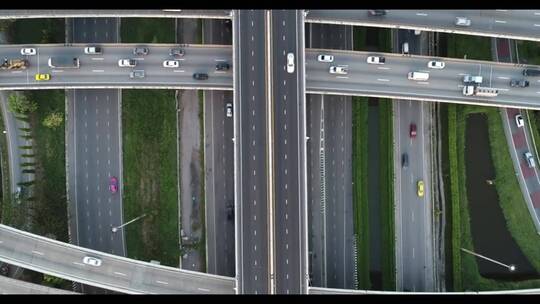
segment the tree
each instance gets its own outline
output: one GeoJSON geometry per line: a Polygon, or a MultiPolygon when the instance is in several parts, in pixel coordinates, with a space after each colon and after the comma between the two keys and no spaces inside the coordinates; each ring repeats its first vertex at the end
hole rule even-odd
{"type": "Polygon", "coordinates": [[[34,112],[37,108],[37,103],[34,102],[28,99],[25,95],[19,94],[11,94],[8,98],[8,105],[9,111],[18,114],[25,114],[34,112]]]}
{"type": "Polygon", "coordinates": [[[43,123],[44,126],[50,128],[54,129],[62,125],[63,121],[63,117],[62,113],[58,112],[54,112],[50,113],[44,118],[43,123]]]}

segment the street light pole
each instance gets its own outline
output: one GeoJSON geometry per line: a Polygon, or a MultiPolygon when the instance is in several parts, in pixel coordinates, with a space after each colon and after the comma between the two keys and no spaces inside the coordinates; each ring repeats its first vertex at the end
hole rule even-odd
{"type": "Polygon", "coordinates": [[[118,229],[120,229],[125,226],[138,220],[144,217],[145,216],[147,215],[145,214],[144,214],[140,216],[131,220],[132,221],[129,221],[117,227],[112,227],[112,232],[114,233],[118,231],[118,229]]]}
{"type": "Polygon", "coordinates": [[[489,261],[507,268],[512,272],[516,270],[516,266],[514,265],[507,265],[498,261],[494,260],[479,254],[473,252],[464,248],[461,248],[461,250],[465,252],[473,255],[484,259],[489,261]]]}

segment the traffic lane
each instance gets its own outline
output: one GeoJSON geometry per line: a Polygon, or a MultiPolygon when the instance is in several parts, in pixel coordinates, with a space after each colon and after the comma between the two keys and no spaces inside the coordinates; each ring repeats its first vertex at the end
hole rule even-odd
{"type": "Polygon", "coordinates": [[[72,18],[72,27],[73,43],[109,43],[116,42],[117,34],[117,28],[116,23],[119,18],[72,18]]]}
{"type": "Polygon", "coordinates": [[[149,266],[143,262],[108,256],[90,249],[83,249],[59,242],[53,241],[44,241],[40,238],[36,238],[4,228],[0,230],[0,255],[3,259],[16,257],[16,261],[21,262],[48,269],[64,269],[74,276],[95,282],[99,282],[132,290],[144,291],[153,293],[196,292],[201,293],[197,286],[203,286],[211,292],[224,293],[233,293],[234,280],[230,278],[202,275],[195,272],[182,271],[182,273],[174,271],[174,268],[162,266],[149,266]],[[164,286],[145,284],[140,281],[143,275],[150,275],[172,282],[169,286],[164,286]],[[98,267],[90,266],[82,263],[83,257],[89,255],[102,259],[102,265],[98,267]],[[115,272],[126,274],[124,276],[115,272]]]}
{"type": "Polygon", "coordinates": [[[240,34],[240,57],[242,61],[239,86],[240,94],[240,137],[242,201],[241,218],[242,237],[241,241],[242,259],[242,272],[241,277],[242,293],[269,293],[268,252],[268,228],[266,171],[266,115],[265,70],[259,68],[265,67],[264,36],[259,34],[265,31],[265,11],[240,11],[238,26],[244,24],[243,30],[240,34]]]}
{"type": "Polygon", "coordinates": [[[534,149],[532,147],[532,142],[526,129],[529,126],[517,127],[515,117],[522,112],[518,109],[507,109],[506,111],[508,119],[508,123],[512,136],[513,145],[516,152],[521,169],[521,172],[527,184],[527,189],[531,192],[539,188],[540,181],[536,167],[530,168],[524,155],[526,152],[530,152],[535,156],[534,149]]]}
{"type": "Polygon", "coordinates": [[[200,18],[203,16],[210,18],[230,18],[231,10],[186,10],[172,9],[150,10],[68,10],[20,10],[3,10],[0,12],[0,16],[8,16],[11,18],[28,18],[31,16],[35,16],[44,18],[51,17],[76,17],[80,18],[89,17],[133,17],[152,17],[175,18],[200,18]]]}

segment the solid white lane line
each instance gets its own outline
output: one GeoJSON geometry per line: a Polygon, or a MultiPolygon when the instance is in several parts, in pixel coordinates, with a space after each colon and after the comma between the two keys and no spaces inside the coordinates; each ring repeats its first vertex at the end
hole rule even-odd
{"type": "Polygon", "coordinates": [[[416,82],[419,84],[424,84],[428,85],[430,83],[428,82],[416,82]]]}
{"type": "Polygon", "coordinates": [[[348,79],[350,77],[346,76],[336,76],[336,78],[348,79]]]}
{"type": "Polygon", "coordinates": [[[390,68],[388,67],[377,67],[378,69],[385,70],[390,70],[390,68]]]}
{"type": "Polygon", "coordinates": [[[510,78],[508,77],[500,76],[496,77],[499,79],[507,80],[510,78]]]}
{"type": "Polygon", "coordinates": [[[83,266],[85,265],[79,262],[72,262],[73,264],[81,266],[83,266]]]}
{"type": "Polygon", "coordinates": [[[387,79],[382,79],[378,78],[377,80],[379,81],[388,82],[391,80],[387,79]]]}
{"type": "Polygon", "coordinates": [[[173,72],[178,73],[182,73],[186,71],[184,70],[173,70],[173,72]]]}
{"type": "Polygon", "coordinates": [[[507,22],[506,21],[496,20],[494,21],[497,23],[501,23],[506,24],[507,22]]]}
{"type": "Polygon", "coordinates": [[[164,285],[168,285],[169,283],[168,282],[156,280],[156,283],[159,283],[164,285]]]}
{"type": "Polygon", "coordinates": [[[428,14],[426,13],[416,13],[417,16],[428,16],[428,14]]]}
{"type": "Polygon", "coordinates": [[[122,276],[126,276],[126,274],[119,272],[112,272],[115,274],[122,276]]]}
{"type": "Polygon", "coordinates": [[[210,291],[210,289],[202,288],[196,288],[201,291],[208,292],[210,291]]]}
{"type": "Polygon", "coordinates": [[[32,253],[40,255],[44,255],[44,253],[42,252],[37,251],[33,250],[32,253]]]}
{"type": "Polygon", "coordinates": [[[92,72],[96,72],[96,73],[100,72],[104,72],[104,70],[92,70],[92,72]]]}
{"type": "Polygon", "coordinates": [[[90,59],[92,60],[101,61],[105,59],[102,57],[94,57],[90,59]]]}
{"type": "Polygon", "coordinates": [[[534,24],[535,27],[540,27],[540,24],[534,24]]]}

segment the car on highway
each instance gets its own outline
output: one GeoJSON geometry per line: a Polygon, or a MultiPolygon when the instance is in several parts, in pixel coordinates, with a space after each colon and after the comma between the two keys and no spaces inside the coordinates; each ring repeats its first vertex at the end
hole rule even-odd
{"type": "Polygon", "coordinates": [[[334,61],[334,57],[333,55],[329,55],[321,54],[317,56],[317,60],[320,62],[326,62],[330,63],[334,61]]]}
{"type": "Polygon", "coordinates": [[[524,69],[522,73],[525,76],[540,76],[540,70],[534,69],[524,69]]]}
{"type": "Polygon", "coordinates": [[[225,62],[218,62],[216,65],[216,71],[227,71],[231,68],[230,67],[229,63],[225,62]]]}
{"type": "Polygon", "coordinates": [[[35,48],[22,48],[21,51],[21,55],[27,55],[31,56],[32,55],[36,55],[36,53],[37,53],[35,48]]]}
{"type": "Polygon", "coordinates": [[[467,18],[463,17],[456,17],[455,21],[455,25],[458,26],[462,26],[467,27],[471,25],[471,20],[467,18]]]}
{"type": "Polygon", "coordinates": [[[483,78],[484,77],[480,76],[464,75],[463,80],[464,83],[474,83],[481,84],[483,82],[483,78]]]}
{"type": "Polygon", "coordinates": [[[385,16],[387,12],[386,10],[379,9],[376,9],[372,10],[368,10],[368,15],[371,16],[385,16]]]}
{"type": "Polygon", "coordinates": [[[529,87],[530,84],[529,81],[528,81],[524,79],[511,79],[510,84],[511,87],[520,87],[522,88],[529,87]]]}
{"type": "Polygon", "coordinates": [[[287,72],[289,73],[293,73],[295,69],[294,56],[294,54],[292,53],[288,53],[287,56],[287,72]]]}
{"type": "Polygon", "coordinates": [[[167,60],[163,61],[163,67],[170,68],[178,68],[180,64],[181,63],[177,60],[167,60]]]}
{"type": "Polygon", "coordinates": [[[83,263],[89,265],[99,267],[102,263],[101,259],[94,257],[89,256],[85,256],[83,259],[83,263]]]}
{"type": "Polygon", "coordinates": [[[427,65],[428,68],[437,69],[444,69],[445,66],[445,62],[439,61],[429,61],[427,65]]]}
{"type": "Polygon", "coordinates": [[[533,155],[528,151],[524,153],[524,156],[528,164],[528,167],[531,168],[535,167],[535,161],[533,155]]]}
{"type": "Polygon", "coordinates": [[[524,126],[524,122],[523,118],[521,114],[517,114],[515,117],[516,126],[519,128],[519,127],[523,127],[524,126]]]}
{"type": "Polygon", "coordinates": [[[144,78],[145,76],[145,71],[143,70],[132,70],[134,71],[130,72],[130,78],[144,78]]]}
{"type": "Polygon", "coordinates": [[[9,275],[9,265],[6,263],[1,263],[0,270],[0,275],[7,276],[9,275]]]}
{"type": "Polygon", "coordinates": [[[424,195],[424,182],[421,180],[420,179],[417,183],[417,194],[419,197],[423,197],[424,195]]]}
{"type": "Polygon", "coordinates": [[[410,124],[410,128],[409,132],[410,138],[416,138],[417,132],[417,128],[416,124],[412,123],[410,124]]]}
{"type": "Polygon", "coordinates": [[[135,47],[133,51],[133,53],[134,55],[143,56],[148,54],[149,53],[149,49],[146,47],[135,47]]]}
{"type": "Polygon", "coordinates": [[[233,115],[233,108],[232,103],[227,103],[226,106],[226,116],[228,117],[232,117],[233,115]]]}
{"type": "Polygon", "coordinates": [[[109,189],[113,194],[118,192],[118,179],[116,177],[112,176],[111,176],[109,180],[109,189]]]}
{"type": "Polygon", "coordinates": [[[329,73],[334,74],[348,74],[348,66],[331,66],[329,70],[329,73]]]}
{"type": "Polygon", "coordinates": [[[408,155],[407,153],[403,153],[402,156],[402,168],[407,168],[409,165],[409,160],[408,155]]]}
{"type": "Polygon", "coordinates": [[[384,64],[385,62],[385,57],[379,56],[368,56],[366,61],[367,61],[368,64],[384,64]]]}
{"type": "Polygon", "coordinates": [[[227,214],[227,220],[232,221],[234,218],[234,206],[231,201],[229,203],[226,208],[227,214]]]}
{"type": "Polygon", "coordinates": [[[184,56],[185,54],[185,50],[181,48],[171,48],[169,51],[169,55],[174,57],[175,58],[179,58],[184,56]]]}
{"type": "Polygon", "coordinates": [[[120,59],[118,62],[119,67],[135,67],[137,64],[137,60],[131,59],[120,59]]]}
{"type": "Polygon", "coordinates": [[[46,81],[50,80],[51,76],[50,74],[45,74],[37,73],[39,74],[35,74],[35,80],[38,81],[46,81]]]}
{"type": "Polygon", "coordinates": [[[207,80],[208,78],[208,74],[204,73],[194,73],[193,76],[194,79],[199,80],[207,80]]]}
{"type": "Polygon", "coordinates": [[[97,46],[89,46],[84,48],[84,53],[87,54],[93,54],[91,55],[98,54],[102,54],[102,48],[97,46]]]}

